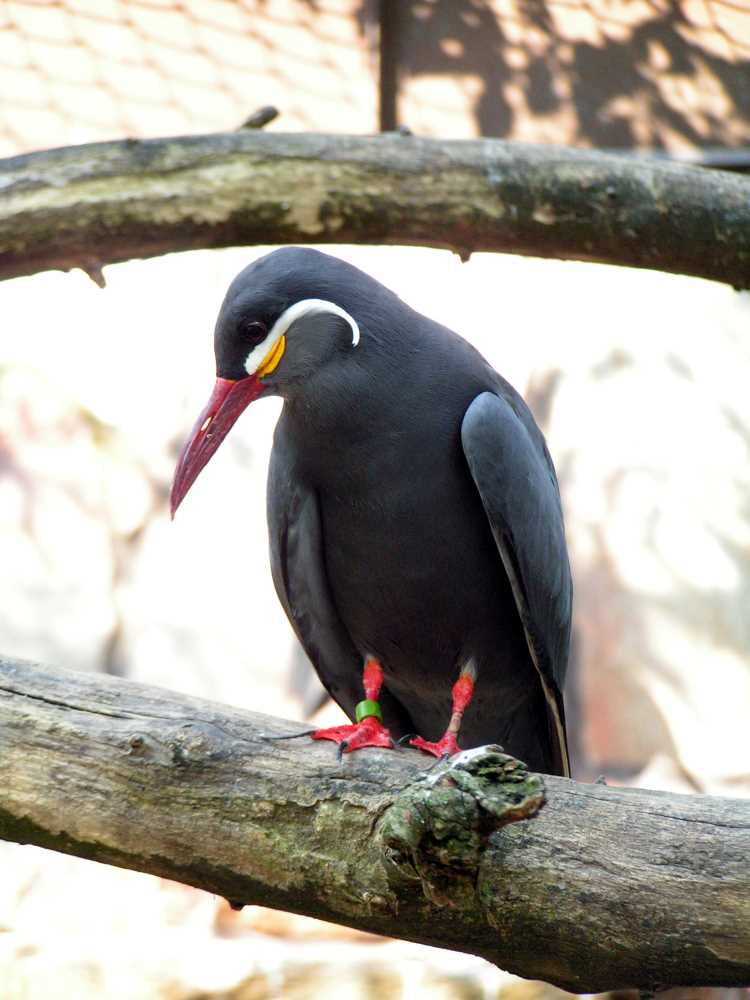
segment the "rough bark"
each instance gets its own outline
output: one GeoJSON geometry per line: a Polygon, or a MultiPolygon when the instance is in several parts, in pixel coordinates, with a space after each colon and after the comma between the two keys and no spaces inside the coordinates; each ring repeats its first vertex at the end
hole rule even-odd
{"type": "Polygon", "coordinates": [[[371,137],[269,134],[246,129],[236,133],[153,140],[131,140],[50,150],[0,161],[0,278],[80,266],[99,282],[103,264],[194,248],[260,244],[311,243],[411,244],[450,248],[465,257],[478,250],[595,261],[685,273],[750,288],[750,179],[688,165],[497,140],[441,141],[390,134],[371,137]]]}
{"type": "Polygon", "coordinates": [[[493,748],[468,752],[425,775],[431,763],[415,751],[365,750],[338,761],[333,744],[271,738],[303,727],[118,679],[0,659],[0,838],[44,847],[185,882],[242,903],[258,903],[381,933],[477,954],[511,971],[579,992],[661,984],[740,985],[750,981],[750,802],[610,788],[529,774],[522,765],[493,748]]]}

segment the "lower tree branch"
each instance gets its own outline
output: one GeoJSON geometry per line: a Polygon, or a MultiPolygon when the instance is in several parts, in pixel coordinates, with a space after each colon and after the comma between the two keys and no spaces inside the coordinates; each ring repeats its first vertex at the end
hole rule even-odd
{"type": "Polygon", "coordinates": [[[611,788],[534,775],[495,748],[468,751],[437,769],[415,751],[366,750],[337,761],[333,745],[275,737],[302,730],[301,726],[122,680],[0,659],[0,839],[32,844],[185,882],[241,903],[256,903],[305,914],[379,933],[478,954],[508,970],[582,993],[633,986],[652,989],[659,985],[748,985],[750,976],[750,801],[611,788]]]}
{"type": "Polygon", "coordinates": [[[288,135],[244,129],[238,132],[203,136],[81,145],[0,160],[0,279],[48,269],[84,268],[99,283],[103,264],[194,248],[283,243],[355,243],[424,245],[451,249],[465,257],[480,250],[613,263],[683,273],[750,288],[750,179],[677,163],[492,139],[444,141],[392,134],[368,137],[302,134],[288,135]]]}

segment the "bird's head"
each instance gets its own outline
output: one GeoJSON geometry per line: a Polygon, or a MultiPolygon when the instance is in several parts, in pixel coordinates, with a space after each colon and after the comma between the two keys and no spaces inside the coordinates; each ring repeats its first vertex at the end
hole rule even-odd
{"type": "Polygon", "coordinates": [[[338,354],[358,346],[361,332],[356,318],[338,301],[351,295],[352,279],[367,277],[345,263],[311,249],[285,248],[263,257],[241,272],[230,286],[218,316],[215,331],[216,382],[211,397],[198,418],[180,454],[171,493],[172,517],[199,474],[245,408],[253,401],[265,395],[288,396],[338,354]]]}

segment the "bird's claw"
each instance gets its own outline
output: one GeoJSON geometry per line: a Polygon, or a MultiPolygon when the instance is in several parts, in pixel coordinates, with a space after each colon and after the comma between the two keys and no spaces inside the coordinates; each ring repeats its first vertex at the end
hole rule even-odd
{"type": "Polygon", "coordinates": [[[345,754],[367,747],[393,748],[393,741],[388,730],[373,715],[356,724],[336,726],[318,730],[312,733],[312,738],[317,740],[324,739],[331,740],[339,744],[338,751],[339,760],[345,754]]]}
{"type": "Polygon", "coordinates": [[[446,759],[455,754],[460,752],[461,748],[458,745],[455,735],[451,732],[447,732],[438,742],[431,742],[426,740],[421,737],[416,737],[410,741],[410,745],[415,747],[440,759],[446,759]]]}
{"type": "Polygon", "coordinates": [[[433,762],[423,773],[426,774],[431,772],[442,764],[446,763],[450,758],[450,754],[444,753],[433,762]]]}
{"type": "Polygon", "coordinates": [[[265,741],[280,741],[293,739],[305,736],[309,736],[315,733],[315,729],[307,729],[301,732],[279,735],[272,735],[262,734],[261,738],[265,741]]]}

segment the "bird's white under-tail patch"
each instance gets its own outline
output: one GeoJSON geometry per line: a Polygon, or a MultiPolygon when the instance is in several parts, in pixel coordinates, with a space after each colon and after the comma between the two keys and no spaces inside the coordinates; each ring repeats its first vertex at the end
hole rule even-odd
{"type": "Polygon", "coordinates": [[[352,346],[356,347],[360,340],[360,330],[357,321],[345,310],[335,303],[327,300],[310,298],[298,301],[287,308],[277,319],[269,332],[262,342],[256,345],[246,358],[244,366],[248,374],[254,374],[269,354],[272,348],[287,332],[294,322],[307,315],[325,313],[333,314],[345,320],[348,324],[352,333],[352,346]]]}

